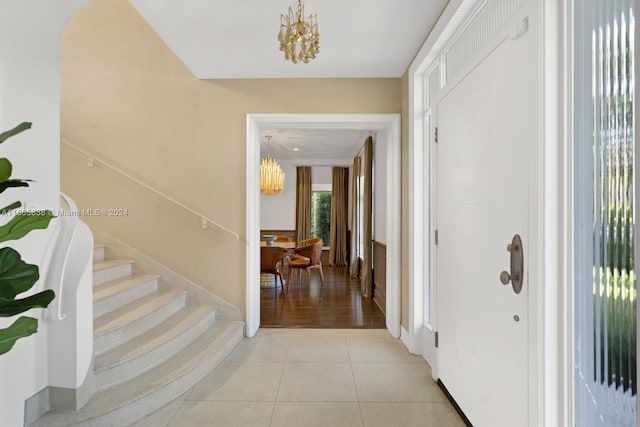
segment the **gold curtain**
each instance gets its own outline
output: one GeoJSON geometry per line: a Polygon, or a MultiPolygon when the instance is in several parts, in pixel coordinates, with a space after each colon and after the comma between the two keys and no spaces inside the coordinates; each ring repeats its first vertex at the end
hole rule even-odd
{"type": "Polygon", "coordinates": [[[351,246],[350,267],[350,277],[357,277],[359,274],[359,246],[360,236],[359,232],[360,228],[360,210],[359,196],[361,192],[359,187],[361,168],[361,160],[359,156],[355,156],[352,168],[352,207],[351,230],[351,235],[350,242],[351,246]]]}
{"type": "Polygon", "coordinates": [[[369,298],[373,298],[372,255],[372,217],[373,165],[373,141],[371,136],[365,141],[364,148],[364,158],[362,166],[364,178],[363,190],[363,228],[363,234],[362,238],[363,242],[363,253],[362,255],[363,261],[361,283],[361,292],[363,297],[369,298]]]}
{"type": "Polygon", "coordinates": [[[310,238],[311,228],[311,168],[307,166],[297,166],[296,171],[297,178],[296,185],[296,238],[298,242],[302,240],[310,238]]]}
{"type": "Polygon", "coordinates": [[[331,210],[329,264],[333,266],[347,266],[348,254],[346,239],[348,223],[348,189],[349,169],[342,167],[332,167],[332,189],[331,210]]]}

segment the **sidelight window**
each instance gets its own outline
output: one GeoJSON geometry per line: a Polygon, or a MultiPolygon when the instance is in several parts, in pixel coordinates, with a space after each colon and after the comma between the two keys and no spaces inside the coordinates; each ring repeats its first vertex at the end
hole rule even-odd
{"type": "Polygon", "coordinates": [[[637,399],[636,344],[636,278],[634,249],[635,225],[635,146],[635,86],[634,41],[635,35],[634,0],[606,1],[580,0],[575,2],[575,121],[574,125],[575,157],[575,268],[576,426],[636,426],[637,399]]]}

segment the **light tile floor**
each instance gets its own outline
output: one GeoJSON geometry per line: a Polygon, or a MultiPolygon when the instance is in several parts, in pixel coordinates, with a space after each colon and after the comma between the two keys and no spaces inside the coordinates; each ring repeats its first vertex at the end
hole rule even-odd
{"type": "Polygon", "coordinates": [[[391,338],[386,330],[261,329],[254,338],[243,340],[214,371],[189,391],[169,405],[138,423],[136,427],[272,426],[335,427],[371,426],[394,427],[410,426],[431,427],[465,427],[463,422],[432,379],[430,367],[421,357],[410,354],[399,340],[391,338]]]}

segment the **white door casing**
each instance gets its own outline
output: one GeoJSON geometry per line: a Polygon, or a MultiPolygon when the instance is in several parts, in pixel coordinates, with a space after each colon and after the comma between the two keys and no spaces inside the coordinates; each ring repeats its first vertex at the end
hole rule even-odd
{"type": "Polygon", "coordinates": [[[529,16],[529,30],[513,40],[506,36],[457,82],[448,86],[436,106],[438,134],[437,155],[437,200],[436,227],[439,233],[439,243],[436,250],[436,275],[439,343],[436,373],[475,427],[528,425],[530,360],[529,353],[529,294],[532,284],[528,276],[532,248],[538,247],[532,241],[537,238],[536,214],[531,214],[532,177],[531,168],[535,169],[539,140],[539,110],[538,23],[535,16],[529,16]],[[498,277],[502,270],[509,270],[510,255],[506,248],[515,233],[523,239],[525,262],[524,288],[520,294],[501,284],[498,277]]]}
{"type": "Polygon", "coordinates": [[[260,324],[259,254],[260,226],[259,171],[260,153],[259,130],[265,126],[272,129],[342,129],[376,131],[378,140],[384,139],[386,143],[386,187],[387,191],[386,228],[387,262],[386,326],[390,334],[396,338],[400,338],[400,232],[401,182],[400,159],[400,114],[247,114],[246,215],[246,322],[245,335],[250,338],[256,334],[260,324]]]}

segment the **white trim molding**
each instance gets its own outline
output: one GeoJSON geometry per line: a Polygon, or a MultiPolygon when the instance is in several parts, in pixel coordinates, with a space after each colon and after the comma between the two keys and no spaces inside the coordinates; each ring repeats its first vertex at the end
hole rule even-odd
{"type": "Polygon", "coordinates": [[[539,184],[541,189],[538,214],[541,218],[539,257],[542,265],[538,268],[542,286],[534,292],[538,302],[534,313],[538,327],[537,336],[531,337],[530,346],[536,341],[537,353],[534,358],[537,362],[531,366],[530,381],[538,392],[533,397],[538,411],[530,411],[530,425],[574,425],[573,389],[574,385],[573,334],[574,307],[573,303],[574,269],[572,249],[573,245],[573,147],[572,42],[573,38],[572,17],[572,0],[545,0],[539,4],[542,20],[541,42],[542,112],[540,156],[542,160],[539,184]]]}
{"type": "MultiPolygon", "coordinates": [[[[439,57],[440,53],[463,24],[471,12],[481,0],[451,0],[408,69],[409,103],[409,186],[408,190],[409,200],[409,277],[408,350],[415,354],[422,354],[433,368],[437,361],[427,355],[434,355],[433,350],[425,353],[423,331],[427,314],[425,308],[427,301],[428,284],[431,280],[431,273],[425,260],[432,260],[431,245],[431,225],[427,221],[431,209],[430,202],[430,190],[427,179],[432,172],[430,166],[431,148],[422,143],[424,139],[423,112],[425,108],[425,97],[415,95],[425,93],[425,77],[439,57]]],[[[435,322],[430,325],[432,334],[438,329],[435,322]]],[[[434,312],[438,309],[434,306],[434,312]]]]}
{"type": "Polygon", "coordinates": [[[401,271],[400,249],[401,233],[401,119],[399,114],[247,114],[246,165],[246,337],[253,337],[260,327],[260,290],[258,284],[259,277],[260,203],[259,192],[260,128],[312,130],[325,129],[375,131],[378,139],[384,138],[386,143],[387,196],[386,227],[387,262],[386,326],[392,336],[399,339],[401,335],[400,324],[400,295],[401,271]]]}
{"type": "Polygon", "coordinates": [[[260,157],[259,127],[255,121],[248,115],[247,119],[246,176],[246,246],[246,311],[245,318],[246,322],[245,333],[246,337],[253,337],[258,331],[260,324],[260,291],[258,286],[260,270],[260,253],[259,249],[260,217],[259,169],[260,157]]]}
{"type": "Polygon", "coordinates": [[[409,349],[411,348],[410,335],[406,328],[403,326],[401,326],[401,330],[400,339],[403,344],[409,349]]]}

